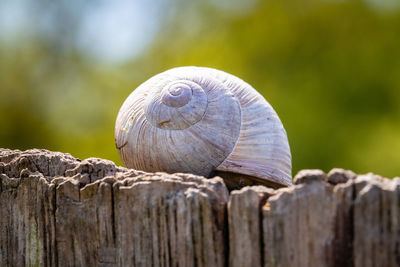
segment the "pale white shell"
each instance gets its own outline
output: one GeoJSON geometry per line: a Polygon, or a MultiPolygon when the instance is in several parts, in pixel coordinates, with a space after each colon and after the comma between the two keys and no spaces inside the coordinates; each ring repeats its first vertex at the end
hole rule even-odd
{"type": "Polygon", "coordinates": [[[119,112],[116,123],[115,134],[116,145],[122,160],[127,167],[151,172],[162,171],[171,173],[178,172],[185,172],[208,176],[215,170],[244,174],[261,178],[283,185],[291,185],[291,155],[286,133],[278,116],[269,103],[253,88],[241,79],[219,70],[201,67],[179,67],[160,73],[142,84],[126,99],[119,112]]]}

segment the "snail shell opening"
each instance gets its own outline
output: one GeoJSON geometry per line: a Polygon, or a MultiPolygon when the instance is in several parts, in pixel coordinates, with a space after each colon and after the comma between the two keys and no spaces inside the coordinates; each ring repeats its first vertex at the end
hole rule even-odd
{"type": "Polygon", "coordinates": [[[163,72],[149,79],[132,92],[122,106],[117,118],[115,132],[116,145],[122,160],[127,167],[151,172],[162,171],[171,173],[178,172],[188,172],[208,177],[215,171],[230,172],[253,176],[286,186],[291,184],[291,155],[286,133],[276,113],[266,100],[252,87],[237,77],[215,69],[196,67],[180,67],[163,72]]]}

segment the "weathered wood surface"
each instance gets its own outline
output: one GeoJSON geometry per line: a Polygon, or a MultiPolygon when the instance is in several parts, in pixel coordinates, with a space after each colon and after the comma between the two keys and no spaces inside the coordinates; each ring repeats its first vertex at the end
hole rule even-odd
{"type": "Polygon", "coordinates": [[[43,150],[15,151],[0,148],[0,266],[364,266],[400,266],[400,178],[389,180],[372,174],[356,175],[350,171],[335,169],[327,174],[319,170],[303,170],[295,176],[294,186],[275,190],[261,186],[251,186],[229,192],[220,178],[207,179],[189,174],[146,173],[115,166],[111,161],[93,158],[81,161],[67,154],[43,150]]]}

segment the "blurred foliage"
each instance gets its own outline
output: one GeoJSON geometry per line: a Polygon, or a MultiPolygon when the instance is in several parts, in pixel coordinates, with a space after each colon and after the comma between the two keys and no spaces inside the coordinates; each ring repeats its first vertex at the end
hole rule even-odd
{"type": "MultiPolygon", "coordinates": [[[[140,56],[118,63],[98,61],[87,56],[69,41],[75,39],[74,30],[79,29],[79,23],[72,24],[85,16],[85,7],[69,16],[64,11],[66,1],[53,2],[53,8],[65,16],[55,16],[53,23],[60,27],[49,35],[29,34],[0,44],[0,146],[14,149],[43,148],[71,153],[75,157],[103,157],[121,163],[114,144],[113,130],[116,116],[121,105],[130,92],[149,77],[169,68],[187,65],[207,66],[223,70],[242,78],[262,93],[278,113],[287,131],[293,157],[293,175],[301,168],[321,168],[327,171],[334,167],[348,168],[361,173],[371,171],[390,177],[400,174],[400,7],[379,5],[377,1],[352,1],[338,0],[310,1],[288,0],[250,1],[250,6],[234,6],[228,2],[171,0],[160,19],[160,28],[154,40],[140,56]]],[[[48,5],[48,0],[37,0],[39,17],[41,5],[48,5]]]]}

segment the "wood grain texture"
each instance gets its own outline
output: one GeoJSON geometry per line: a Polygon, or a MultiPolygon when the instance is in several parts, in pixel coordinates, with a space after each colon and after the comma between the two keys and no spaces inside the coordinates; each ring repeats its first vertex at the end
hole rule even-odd
{"type": "Polygon", "coordinates": [[[297,184],[288,188],[273,189],[262,186],[249,186],[229,193],[221,178],[207,179],[203,177],[187,174],[148,173],[120,167],[109,161],[95,158],[91,158],[81,161],[67,154],[42,150],[17,151],[0,149],[0,266],[345,266],[400,266],[400,178],[389,180],[373,174],[359,175],[340,169],[335,169],[327,174],[319,170],[303,170],[296,175],[297,184]]]}
{"type": "Polygon", "coordinates": [[[226,229],[226,204],[228,200],[228,192],[221,178],[208,179],[188,174],[168,175],[164,173],[150,174],[138,171],[117,167],[112,162],[93,158],[81,161],[64,154],[40,150],[30,150],[25,152],[6,150],[0,150],[0,175],[1,179],[0,208],[0,266],[225,266],[227,249],[225,245],[226,229]]]}

